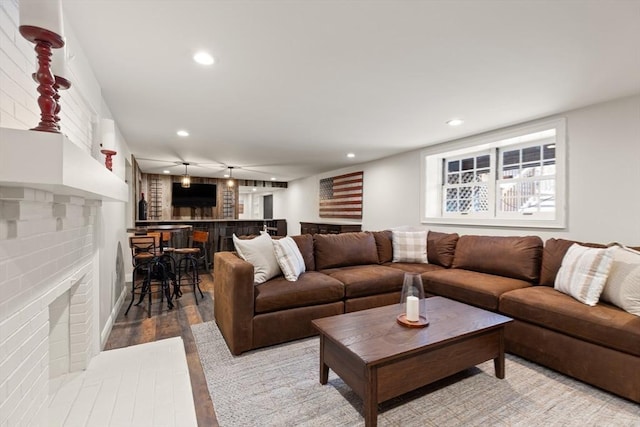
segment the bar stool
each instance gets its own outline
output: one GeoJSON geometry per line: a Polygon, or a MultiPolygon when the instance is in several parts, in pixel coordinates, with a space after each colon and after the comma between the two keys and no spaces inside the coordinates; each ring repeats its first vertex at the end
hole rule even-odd
{"type": "Polygon", "coordinates": [[[205,269],[209,269],[207,246],[209,234],[208,232],[195,230],[192,235],[192,247],[186,248],[176,248],[173,254],[182,255],[177,264],[178,277],[177,280],[178,285],[174,290],[174,295],[179,297],[183,294],[180,288],[182,286],[183,278],[188,280],[192,287],[196,304],[198,304],[196,289],[200,292],[201,298],[205,298],[199,286],[200,281],[198,267],[199,262],[204,261],[205,269]]]}
{"type": "Polygon", "coordinates": [[[148,317],[151,317],[152,293],[160,293],[162,303],[166,295],[168,309],[173,309],[173,304],[170,296],[166,265],[161,258],[161,254],[158,249],[160,237],[158,232],[158,235],[133,236],[129,237],[130,247],[132,252],[133,274],[132,279],[131,300],[125,314],[127,315],[137,295],[139,295],[138,302],[134,305],[139,306],[146,296],[148,296],[148,317]],[[141,283],[136,283],[140,280],[139,275],[142,275],[141,283]],[[153,291],[153,287],[159,288],[153,291]]]}
{"type": "Polygon", "coordinates": [[[172,232],[170,231],[163,231],[162,233],[161,231],[162,244],[162,248],[163,252],[167,253],[171,253],[176,249],[171,246],[172,236],[172,232]]]}
{"type": "Polygon", "coordinates": [[[178,281],[177,280],[177,268],[175,256],[175,248],[171,246],[172,236],[172,231],[162,231],[161,234],[161,253],[162,260],[166,265],[166,272],[173,285],[174,290],[173,293],[176,294],[180,294],[178,281]]]}
{"type": "Polygon", "coordinates": [[[218,238],[217,247],[216,252],[224,251],[230,251],[234,250],[233,240],[233,236],[235,228],[226,226],[228,227],[221,227],[219,231],[218,238]]]}

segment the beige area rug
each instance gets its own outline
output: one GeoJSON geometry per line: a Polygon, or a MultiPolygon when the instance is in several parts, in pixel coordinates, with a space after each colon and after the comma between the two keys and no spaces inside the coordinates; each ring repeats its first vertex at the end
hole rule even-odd
{"type": "MultiPolygon", "coordinates": [[[[507,355],[505,380],[499,380],[494,375],[493,361],[489,361],[454,376],[381,405],[377,422],[382,426],[640,426],[640,406],[512,355],[507,355]]],[[[215,323],[207,322],[192,327],[208,386],[219,422],[222,427],[253,426],[364,426],[361,399],[331,371],[328,385],[319,384],[319,341],[317,337],[253,351],[236,357],[231,355],[215,323]]]]}

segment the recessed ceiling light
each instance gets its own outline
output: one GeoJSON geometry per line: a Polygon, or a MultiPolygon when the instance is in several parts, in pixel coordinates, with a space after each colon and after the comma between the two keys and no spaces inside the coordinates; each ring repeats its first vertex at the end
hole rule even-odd
{"type": "Polygon", "coordinates": [[[271,181],[275,181],[276,179],[276,177],[271,177],[271,181]]]}
{"type": "Polygon", "coordinates": [[[461,119],[452,119],[445,122],[450,126],[458,126],[464,123],[465,122],[461,119]]]}
{"type": "Polygon", "coordinates": [[[214,59],[209,53],[202,51],[196,53],[193,57],[194,61],[202,65],[211,65],[214,63],[214,59]]]}
{"type": "Polygon", "coordinates": [[[189,132],[188,132],[185,130],[178,130],[177,133],[178,136],[185,137],[189,136],[189,132]]]}
{"type": "Polygon", "coordinates": [[[348,153],[347,156],[349,158],[354,158],[355,156],[355,154],[353,153],[348,153]]]}
{"type": "Polygon", "coordinates": [[[163,170],[164,175],[165,174],[169,174],[171,172],[168,170],[163,170]]]}
{"type": "Polygon", "coordinates": [[[258,189],[254,187],[252,190],[254,192],[258,191],[256,190],[258,189]]]}

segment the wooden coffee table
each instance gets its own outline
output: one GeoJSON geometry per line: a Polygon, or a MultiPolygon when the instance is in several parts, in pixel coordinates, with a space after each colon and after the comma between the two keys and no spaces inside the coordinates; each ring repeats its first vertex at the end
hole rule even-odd
{"type": "Polygon", "coordinates": [[[505,375],[504,350],[504,326],[513,320],[505,316],[441,297],[433,297],[425,300],[429,325],[423,328],[407,328],[395,322],[401,305],[387,306],[314,320],[312,324],[320,332],[320,384],[328,383],[328,373],[330,368],[364,400],[365,426],[377,426],[378,404],[493,358],[496,377],[502,379],[505,375]]]}

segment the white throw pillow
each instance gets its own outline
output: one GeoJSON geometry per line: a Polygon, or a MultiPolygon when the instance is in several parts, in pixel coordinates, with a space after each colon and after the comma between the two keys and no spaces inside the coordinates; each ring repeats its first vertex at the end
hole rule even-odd
{"type": "Polygon", "coordinates": [[[240,239],[233,233],[233,240],[235,248],[239,256],[244,260],[250,263],[254,266],[254,282],[258,284],[262,283],[282,273],[275,256],[271,237],[266,233],[251,239],[240,239]]]}
{"type": "Polygon", "coordinates": [[[280,239],[273,239],[272,242],[277,261],[287,281],[296,281],[301,273],[305,272],[305,266],[304,259],[296,243],[291,237],[288,236],[280,239]]]}
{"type": "Polygon", "coordinates": [[[603,290],[601,297],[602,300],[609,302],[626,311],[635,315],[640,316],[640,252],[631,249],[623,246],[615,246],[613,249],[613,263],[603,290]]]}
{"type": "Polygon", "coordinates": [[[392,230],[393,262],[424,263],[428,263],[427,252],[427,231],[402,231],[392,230]]]}
{"type": "Polygon", "coordinates": [[[606,281],[613,261],[613,248],[607,248],[603,249],[586,247],[574,243],[568,250],[563,258],[561,266],[557,274],[554,285],[555,289],[566,294],[570,295],[579,301],[590,306],[596,306],[606,281]]]}

